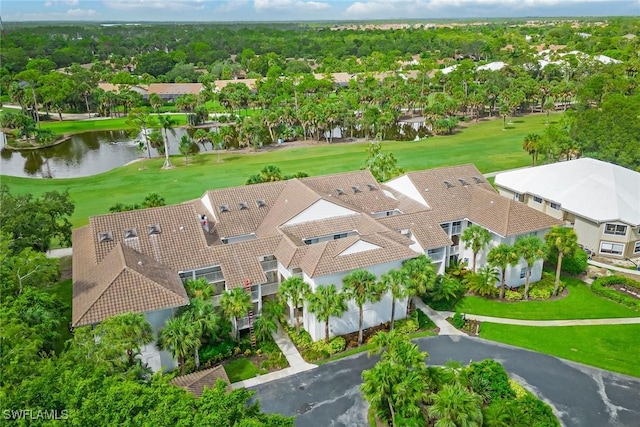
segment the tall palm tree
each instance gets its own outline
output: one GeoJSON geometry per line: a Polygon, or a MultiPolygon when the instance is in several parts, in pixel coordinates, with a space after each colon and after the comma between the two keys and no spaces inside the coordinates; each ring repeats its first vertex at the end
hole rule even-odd
{"type": "Polygon", "coordinates": [[[299,330],[300,325],[299,322],[299,318],[297,310],[311,290],[309,285],[302,278],[297,276],[293,276],[283,281],[279,286],[278,293],[279,298],[291,304],[291,307],[294,311],[295,322],[296,330],[299,330]]]}
{"type": "Polygon", "coordinates": [[[403,263],[401,270],[405,277],[405,285],[407,289],[408,304],[407,305],[407,318],[409,315],[412,297],[418,297],[434,289],[436,276],[435,269],[430,259],[424,255],[420,255],[419,257],[408,260],[403,263]]]}
{"type": "Polygon", "coordinates": [[[121,315],[115,316],[104,322],[104,327],[105,340],[109,341],[110,337],[122,343],[126,350],[129,366],[133,366],[135,356],[139,353],[142,346],[153,342],[154,337],[151,325],[148,322],[143,314],[129,312],[121,315]]]}
{"type": "Polygon", "coordinates": [[[204,300],[207,300],[213,297],[215,293],[215,289],[210,285],[207,279],[203,278],[197,279],[189,279],[185,281],[184,286],[186,291],[189,298],[200,298],[204,300]]]}
{"type": "Polygon", "coordinates": [[[438,393],[434,393],[430,396],[432,403],[428,409],[429,416],[437,420],[434,425],[436,427],[462,426],[467,427],[478,427],[482,426],[483,417],[482,412],[482,402],[480,396],[470,391],[458,383],[444,385],[438,393]]]}
{"type": "Polygon", "coordinates": [[[515,253],[514,248],[508,245],[501,243],[490,250],[487,256],[487,262],[493,267],[499,269],[501,282],[499,298],[503,300],[506,287],[506,269],[511,265],[518,263],[518,258],[515,253]]]}
{"type": "Polygon", "coordinates": [[[194,349],[194,359],[196,368],[200,366],[199,355],[199,350],[202,345],[203,338],[217,339],[220,322],[220,318],[215,309],[214,305],[210,299],[206,300],[197,296],[196,298],[190,298],[190,304],[181,312],[180,316],[185,318],[195,328],[194,332],[198,339],[198,344],[194,349]]]}
{"type": "Polygon", "coordinates": [[[491,240],[491,236],[488,230],[478,225],[474,224],[465,229],[461,235],[461,239],[464,243],[465,248],[473,250],[473,271],[476,272],[476,266],[477,254],[487,246],[491,240]]]}
{"type": "Polygon", "coordinates": [[[390,329],[393,331],[394,327],[396,300],[404,298],[408,296],[409,290],[405,284],[406,276],[403,271],[392,269],[381,276],[381,285],[386,291],[390,292],[392,300],[391,307],[390,329]]]}
{"type": "Polygon", "coordinates": [[[329,320],[331,316],[340,316],[348,309],[343,294],[339,292],[334,284],[330,284],[326,286],[318,286],[316,290],[308,295],[309,304],[308,308],[310,312],[314,313],[319,320],[325,322],[325,342],[329,342],[329,320]]]}
{"type": "Polygon", "coordinates": [[[347,298],[354,300],[359,309],[359,325],[358,344],[361,345],[363,341],[363,307],[366,302],[376,302],[380,300],[382,295],[381,289],[376,280],[376,276],[366,270],[355,270],[343,278],[344,290],[347,298]]]}
{"type": "Polygon", "coordinates": [[[535,263],[535,262],[544,258],[546,251],[546,247],[542,240],[536,236],[529,236],[519,240],[514,244],[514,248],[519,258],[523,258],[527,262],[525,281],[525,292],[524,299],[528,301],[528,296],[530,280],[530,275],[531,269],[535,263]]]}
{"type": "Polygon", "coordinates": [[[240,286],[229,291],[224,292],[220,300],[220,306],[225,316],[232,318],[234,322],[235,338],[237,341],[239,337],[238,319],[247,314],[250,309],[252,308],[251,295],[240,286]]]}
{"type": "Polygon", "coordinates": [[[549,249],[552,249],[558,252],[558,256],[556,269],[555,282],[553,294],[555,296],[558,292],[562,262],[564,255],[572,255],[577,249],[577,236],[574,229],[560,226],[555,226],[546,234],[545,239],[547,245],[549,249]]]}
{"type": "Polygon", "coordinates": [[[497,292],[496,283],[499,278],[499,274],[495,269],[488,265],[487,265],[480,268],[478,272],[475,272],[467,276],[465,279],[466,284],[469,290],[480,296],[494,296],[497,292]]]}
{"type": "Polygon", "coordinates": [[[168,169],[172,167],[169,157],[169,145],[168,132],[175,136],[175,132],[174,127],[176,123],[174,119],[169,115],[159,115],[158,118],[160,124],[164,132],[164,144],[165,158],[165,162],[162,168],[164,169],[168,169]]]}
{"type": "Polygon", "coordinates": [[[522,148],[531,156],[532,160],[532,165],[534,166],[536,165],[539,147],[541,136],[535,133],[531,133],[526,135],[523,141],[522,148]]]}
{"type": "Polygon", "coordinates": [[[186,359],[199,345],[199,340],[196,327],[185,318],[181,316],[168,320],[164,328],[159,331],[157,344],[160,349],[170,351],[173,357],[177,360],[180,367],[181,376],[185,374],[185,363],[186,359]]]}

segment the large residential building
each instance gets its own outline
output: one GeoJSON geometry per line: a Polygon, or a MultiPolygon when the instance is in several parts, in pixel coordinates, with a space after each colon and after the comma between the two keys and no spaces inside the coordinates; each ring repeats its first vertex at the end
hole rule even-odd
{"type": "Polygon", "coordinates": [[[583,158],[574,160],[501,173],[496,176],[495,184],[502,195],[559,219],[575,229],[580,244],[600,256],[615,258],[640,258],[640,173],[609,163],[589,158],[583,158]]]}
{"type": "MultiPolygon", "coordinates": [[[[425,254],[432,259],[440,274],[452,260],[472,258],[459,239],[462,231],[473,222],[491,231],[491,246],[504,242],[510,244],[520,237],[533,234],[541,236],[560,221],[517,202],[500,196],[472,164],[410,173],[383,184],[377,183],[369,170],[208,191],[200,198],[184,204],[90,217],[89,225],[74,231],[73,326],[93,325],[110,316],[130,311],[144,313],[156,332],[175,314],[176,309],[189,303],[182,282],[190,278],[206,278],[216,291],[215,304],[224,292],[240,286],[250,291],[255,313],[260,313],[263,301],[274,297],[282,281],[293,276],[301,276],[313,288],[332,283],[341,289],[343,277],[357,269],[366,269],[379,276],[391,269],[399,269],[404,261],[425,254]]],[[[390,320],[391,298],[386,294],[379,303],[365,305],[364,327],[373,326],[390,320]]],[[[358,327],[358,309],[352,302],[346,315],[331,320],[331,335],[355,332],[358,327]]],[[[174,363],[166,352],[159,352],[153,344],[144,348],[141,357],[155,370],[174,367],[174,363]]],[[[290,313],[301,309],[304,326],[316,341],[324,336],[324,325],[303,307],[290,307],[290,313]]],[[[525,261],[508,270],[506,280],[511,287],[525,283],[525,261]]],[[[532,282],[541,278],[542,261],[532,269],[532,282]]],[[[249,316],[238,321],[239,329],[249,328],[249,316]]],[[[405,313],[406,301],[400,301],[396,313],[405,313]]],[[[488,248],[477,257],[479,265],[483,264],[488,248]]]]}

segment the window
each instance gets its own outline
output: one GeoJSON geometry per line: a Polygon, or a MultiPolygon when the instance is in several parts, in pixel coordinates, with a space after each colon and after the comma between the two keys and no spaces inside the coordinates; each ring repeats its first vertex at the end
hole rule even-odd
{"type": "Polygon", "coordinates": [[[625,236],[627,227],[626,225],[605,223],[607,224],[605,224],[604,234],[614,235],[625,236]]]}
{"type": "Polygon", "coordinates": [[[520,273],[520,279],[524,279],[526,276],[526,271],[527,271],[526,267],[522,267],[524,268],[521,268],[520,273]]]}
{"type": "Polygon", "coordinates": [[[560,210],[560,204],[553,202],[551,202],[550,205],[551,208],[556,210],[560,210]]]}
{"type": "Polygon", "coordinates": [[[636,241],[635,243],[634,250],[634,254],[640,253],[640,241],[636,241]]]}
{"type": "Polygon", "coordinates": [[[347,233],[341,233],[339,234],[335,234],[333,237],[334,240],[341,239],[341,238],[345,238],[347,237],[347,233]]]}
{"type": "Polygon", "coordinates": [[[533,201],[537,203],[542,203],[542,198],[537,196],[533,196],[533,201]]]}
{"type": "Polygon", "coordinates": [[[520,193],[514,193],[513,199],[516,201],[520,201],[521,197],[520,193]]]}
{"type": "Polygon", "coordinates": [[[624,251],[624,244],[621,244],[609,242],[601,242],[600,249],[600,253],[610,254],[617,255],[622,255],[624,251]]]}
{"type": "Polygon", "coordinates": [[[310,239],[306,239],[302,242],[307,245],[314,244],[319,242],[319,239],[317,238],[312,238],[310,239]]]}

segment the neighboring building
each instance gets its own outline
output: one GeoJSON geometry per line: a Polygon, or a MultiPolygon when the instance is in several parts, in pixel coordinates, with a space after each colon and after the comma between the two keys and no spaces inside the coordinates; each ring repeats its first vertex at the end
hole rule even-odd
{"type": "Polygon", "coordinates": [[[227,385],[227,391],[231,390],[229,379],[223,366],[221,365],[216,366],[216,367],[191,373],[186,375],[177,377],[171,380],[171,384],[181,387],[198,397],[201,396],[205,388],[213,388],[217,384],[218,380],[223,380],[227,385]]]}
{"type": "Polygon", "coordinates": [[[614,258],[640,258],[640,173],[609,163],[588,158],[574,160],[508,172],[501,173],[496,176],[495,183],[502,195],[519,201],[531,207],[561,220],[575,229],[580,244],[599,255],[614,258]]]}
{"type": "MultiPolygon", "coordinates": [[[[299,275],[314,289],[319,285],[334,284],[341,290],[344,276],[357,269],[366,269],[379,276],[391,269],[399,269],[404,261],[425,253],[433,260],[439,273],[453,260],[473,256],[460,242],[461,232],[472,222],[487,228],[492,234],[492,245],[504,242],[511,244],[519,237],[532,234],[541,236],[559,221],[517,202],[500,197],[472,164],[406,174],[385,184],[379,184],[368,170],[208,191],[199,199],[183,204],[90,217],[88,226],[74,230],[74,269],[73,326],[96,324],[109,316],[130,311],[145,313],[156,332],[178,307],[189,304],[180,280],[205,277],[215,289],[214,303],[218,303],[222,293],[233,288],[250,286],[254,312],[260,313],[264,299],[273,298],[281,281],[299,275]]],[[[379,303],[365,305],[363,326],[368,327],[389,321],[392,300],[387,294],[379,303]]],[[[331,320],[331,335],[355,332],[358,327],[358,308],[352,302],[342,318],[331,320]]],[[[291,313],[301,309],[304,326],[315,340],[324,337],[324,325],[303,307],[289,307],[291,313]]],[[[142,357],[156,369],[173,366],[153,344],[145,347],[142,357]]],[[[509,269],[506,279],[509,286],[524,284],[523,264],[509,269]]],[[[531,281],[540,279],[542,265],[539,261],[532,272],[531,281]]],[[[401,317],[407,307],[406,300],[398,302],[396,313],[401,317]]],[[[249,328],[249,317],[238,321],[239,329],[249,328]]],[[[487,249],[478,256],[479,266],[484,262],[487,249]]]]}
{"type": "Polygon", "coordinates": [[[145,97],[146,100],[152,94],[156,94],[164,101],[175,102],[175,100],[181,96],[188,94],[197,95],[203,90],[203,85],[200,83],[153,83],[149,85],[148,93],[145,97]]]}
{"type": "Polygon", "coordinates": [[[148,86],[144,85],[115,85],[115,84],[100,82],[102,83],[98,83],[98,87],[106,92],[113,92],[117,94],[123,89],[131,90],[140,94],[145,98],[148,97],[148,86]]]}

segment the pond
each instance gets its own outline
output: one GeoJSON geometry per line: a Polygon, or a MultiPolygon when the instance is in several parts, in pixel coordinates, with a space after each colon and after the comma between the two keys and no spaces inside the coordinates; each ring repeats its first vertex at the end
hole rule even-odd
{"type": "MultiPolygon", "coordinates": [[[[127,131],[94,131],[74,135],[68,140],[55,146],[43,149],[18,151],[8,150],[3,148],[0,153],[0,173],[4,175],[37,178],[70,178],[96,175],[127,164],[138,159],[147,157],[147,152],[139,150],[138,143],[128,136],[127,131]]],[[[181,137],[187,133],[186,129],[176,128],[175,135],[169,135],[170,147],[170,154],[179,154],[178,143],[181,137]]],[[[150,156],[158,156],[157,152],[152,147],[150,156]]],[[[207,143],[207,150],[212,149],[207,143]]]]}

